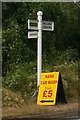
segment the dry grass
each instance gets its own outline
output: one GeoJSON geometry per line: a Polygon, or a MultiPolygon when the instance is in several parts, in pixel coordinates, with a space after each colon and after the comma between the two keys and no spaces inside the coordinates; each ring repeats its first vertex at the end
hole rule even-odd
{"type": "Polygon", "coordinates": [[[11,91],[12,90],[8,90],[4,88],[3,89],[3,100],[2,115],[4,117],[10,117],[19,116],[32,115],[43,114],[59,112],[64,111],[68,111],[78,109],[78,102],[77,98],[75,102],[73,99],[73,103],[71,99],[71,103],[69,100],[68,104],[60,104],[53,106],[40,106],[36,104],[36,103],[26,99],[25,101],[24,99],[21,95],[20,93],[16,93],[11,91]]]}
{"type": "Polygon", "coordinates": [[[2,109],[3,113],[2,111],[3,115],[2,113],[3,117],[11,117],[18,116],[33,115],[37,115],[38,114],[39,115],[44,114],[51,113],[55,112],[53,113],[58,112],[65,111],[78,110],[78,103],[77,102],[75,103],[70,103],[61,105],[49,106],[39,106],[35,103],[24,104],[23,106],[19,107],[3,107],[3,111],[2,109]]]}

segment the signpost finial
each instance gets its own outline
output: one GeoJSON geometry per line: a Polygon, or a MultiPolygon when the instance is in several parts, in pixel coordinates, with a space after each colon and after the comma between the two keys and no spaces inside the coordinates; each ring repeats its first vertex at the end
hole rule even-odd
{"type": "Polygon", "coordinates": [[[38,10],[37,15],[42,16],[43,14],[43,12],[42,11],[39,11],[38,10]]]}

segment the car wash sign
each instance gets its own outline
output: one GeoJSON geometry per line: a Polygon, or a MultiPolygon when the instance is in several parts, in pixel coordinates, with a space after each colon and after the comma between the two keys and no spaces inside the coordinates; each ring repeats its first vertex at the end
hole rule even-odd
{"type": "Polygon", "coordinates": [[[60,76],[59,72],[51,72],[49,73],[43,73],[41,74],[41,78],[39,90],[37,102],[37,104],[42,105],[55,105],[56,101],[57,102],[57,98],[58,98],[58,100],[61,99],[60,100],[64,98],[63,96],[65,95],[63,95],[61,95],[61,93],[62,92],[62,94],[65,94],[63,93],[62,90],[63,92],[63,86],[62,86],[62,82],[58,82],[62,80],[58,78],[60,78],[60,76]],[[59,92],[60,89],[61,89],[61,91],[60,94],[59,92]],[[57,96],[60,96],[60,98],[57,97],[57,96]],[[59,85],[60,83],[61,85],[59,85]],[[61,88],[59,87],[62,87],[62,88],[61,88]]]}

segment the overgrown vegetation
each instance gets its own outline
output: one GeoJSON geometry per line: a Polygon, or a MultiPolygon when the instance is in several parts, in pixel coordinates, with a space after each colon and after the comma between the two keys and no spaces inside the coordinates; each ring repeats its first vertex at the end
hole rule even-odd
{"type": "MultiPolygon", "coordinates": [[[[43,19],[46,20],[54,21],[55,25],[55,27],[54,32],[43,32],[43,67],[42,71],[44,72],[57,71],[61,72],[62,76],[63,83],[67,98],[77,98],[78,92],[78,61],[80,58],[80,53],[79,55],[80,47],[80,32],[78,28],[79,28],[80,24],[78,21],[80,8],[80,4],[78,3],[75,4],[71,3],[39,3],[35,2],[37,3],[3,3],[3,28],[2,53],[3,60],[2,64],[3,70],[2,69],[3,81],[3,87],[7,89],[9,89],[15,92],[20,92],[23,97],[24,95],[24,99],[30,99],[31,96],[36,88],[37,80],[37,64],[36,60],[37,48],[37,43],[35,39],[28,39],[27,36],[28,29],[27,28],[27,23],[28,19],[37,19],[37,15],[36,15],[38,10],[42,10],[43,12],[43,19]]],[[[5,103],[5,95],[3,94],[4,101],[5,103]]]]}
{"type": "MultiPolygon", "coordinates": [[[[5,77],[3,77],[3,84],[5,88],[10,89],[13,91],[22,92],[20,93],[24,96],[26,96],[26,98],[30,98],[30,97],[33,93],[36,88],[37,82],[36,84],[37,80],[36,66],[35,68],[36,64],[36,62],[29,62],[31,63],[26,64],[28,63],[21,63],[16,66],[12,65],[12,69],[11,71],[7,71],[7,73],[5,77]]],[[[71,49],[71,51],[72,55],[70,56],[69,54],[69,59],[71,59],[71,61],[67,60],[66,61],[66,56],[65,58],[63,57],[67,55],[70,53],[70,49],[68,54],[68,51],[64,52],[63,55],[59,56],[58,55],[59,59],[58,57],[55,64],[54,61],[55,63],[54,59],[53,62],[47,63],[46,63],[43,61],[44,62],[43,67],[43,71],[41,72],[49,72],[58,71],[62,74],[62,78],[65,91],[66,95],[69,99],[70,96],[70,98],[74,97],[72,98],[77,98],[78,96],[78,61],[74,61],[74,57],[71,56],[74,56],[75,52],[73,50],[73,54],[71,49]]]]}

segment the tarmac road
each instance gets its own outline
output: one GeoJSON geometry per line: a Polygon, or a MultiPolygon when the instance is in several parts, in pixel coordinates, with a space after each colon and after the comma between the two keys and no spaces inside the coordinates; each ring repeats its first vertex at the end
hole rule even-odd
{"type": "Polygon", "coordinates": [[[44,119],[42,120],[50,118],[50,120],[55,119],[61,120],[59,119],[63,120],[61,119],[65,120],[66,119],[74,120],[72,119],[76,120],[80,120],[80,116],[79,118],[80,114],[79,115],[80,112],[75,110],[74,111],[64,112],[58,112],[54,114],[54,113],[47,114],[41,115],[35,115],[25,116],[13,118],[2,118],[2,120],[22,120],[35,119],[39,119],[40,117],[40,120],[44,119]]]}

